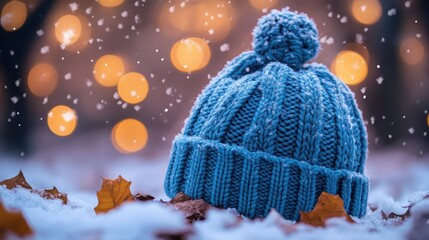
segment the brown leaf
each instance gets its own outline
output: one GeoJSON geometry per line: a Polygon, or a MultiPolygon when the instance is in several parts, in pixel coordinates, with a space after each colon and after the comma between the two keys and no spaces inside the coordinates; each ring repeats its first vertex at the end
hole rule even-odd
{"type": "Polygon", "coordinates": [[[171,204],[173,204],[187,201],[192,200],[191,197],[190,197],[182,192],[178,192],[180,193],[177,193],[175,197],[168,202],[171,204]]]}
{"type": "Polygon", "coordinates": [[[66,205],[68,201],[67,194],[59,192],[55,186],[50,190],[36,191],[38,194],[44,198],[53,200],[58,199],[62,200],[63,204],[66,205]]]}
{"type": "Polygon", "coordinates": [[[180,192],[171,200],[170,200],[169,204],[175,208],[181,211],[185,214],[186,219],[188,223],[192,223],[195,221],[199,220],[203,220],[205,219],[205,215],[207,211],[210,207],[210,205],[203,200],[201,199],[192,200],[190,197],[185,194],[181,192],[180,192]]]}
{"type": "Polygon", "coordinates": [[[153,201],[155,198],[153,196],[145,194],[143,195],[139,193],[135,195],[133,195],[133,200],[146,201],[153,201]]]}
{"type": "Polygon", "coordinates": [[[116,179],[107,179],[103,178],[101,189],[97,192],[98,204],[94,209],[97,214],[101,213],[105,213],[112,209],[117,207],[125,201],[129,201],[133,200],[130,189],[131,182],[126,180],[120,176],[116,179]]]}
{"type": "Polygon", "coordinates": [[[383,211],[381,211],[381,215],[384,220],[391,219],[398,219],[402,221],[403,221],[411,216],[410,208],[408,208],[406,212],[403,214],[399,214],[392,212],[388,214],[387,214],[383,211]]]}
{"type": "MultiPolygon", "coordinates": [[[[392,212],[388,214],[382,210],[380,212],[381,216],[384,220],[393,219],[399,220],[400,221],[396,223],[400,224],[403,223],[404,220],[408,219],[411,215],[411,210],[417,202],[419,202],[425,199],[429,199],[429,194],[428,194],[424,196],[419,200],[415,202],[409,203],[408,205],[404,206],[403,205],[404,211],[406,208],[406,210],[403,214],[399,214],[394,212],[392,212]]],[[[371,206],[370,204],[370,207],[371,211],[376,212],[374,211],[378,210],[378,206],[375,205],[371,206]]]]}
{"type": "Polygon", "coordinates": [[[210,205],[201,199],[196,199],[198,200],[191,200],[183,202],[173,204],[173,206],[183,212],[184,212],[186,219],[189,223],[193,223],[195,221],[199,220],[203,220],[205,219],[205,215],[210,206],[210,205]]]}
{"type": "Polygon", "coordinates": [[[21,186],[22,188],[31,189],[33,188],[27,183],[27,182],[21,170],[20,170],[18,174],[14,177],[9,179],[3,180],[0,184],[6,186],[6,188],[11,189],[18,187],[16,186],[21,186]]]}
{"type": "Polygon", "coordinates": [[[0,239],[6,238],[5,234],[8,232],[11,232],[21,237],[32,234],[32,231],[22,214],[21,212],[10,212],[5,209],[0,202],[0,239]]]}
{"type": "Polygon", "coordinates": [[[342,199],[338,195],[334,195],[324,192],[318,197],[318,201],[314,209],[307,213],[300,211],[301,218],[300,219],[300,223],[305,223],[310,225],[324,227],[327,220],[331,218],[338,217],[345,217],[348,222],[354,223],[353,219],[347,214],[344,208],[344,203],[342,199]]]}

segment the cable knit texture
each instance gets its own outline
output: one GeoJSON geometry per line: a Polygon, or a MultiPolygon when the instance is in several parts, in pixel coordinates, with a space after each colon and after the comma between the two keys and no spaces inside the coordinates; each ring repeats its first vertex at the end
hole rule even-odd
{"type": "Polygon", "coordinates": [[[323,65],[317,64],[303,65],[318,53],[319,45],[316,26],[307,16],[284,9],[280,11],[275,10],[260,19],[254,31],[254,50],[243,53],[227,64],[223,70],[209,84],[198,98],[182,131],[174,140],[165,181],[165,191],[171,198],[181,191],[195,199],[202,199],[215,206],[225,208],[234,208],[241,214],[250,218],[264,217],[274,208],[286,219],[299,220],[299,211],[309,211],[313,209],[321,192],[337,194],[343,199],[346,211],[353,216],[362,217],[366,211],[368,187],[368,180],[363,173],[367,152],[367,140],[366,131],[352,92],[323,65]]]}

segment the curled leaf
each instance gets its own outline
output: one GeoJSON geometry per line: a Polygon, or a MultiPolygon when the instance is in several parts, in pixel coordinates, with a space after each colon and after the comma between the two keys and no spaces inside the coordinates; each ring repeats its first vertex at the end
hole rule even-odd
{"type": "Polygon", "coordinates": [[[66,205],[68,201],[67,196],[67,194],[59,192],[57,188],[55,186],[50,190],[36,191],[44,198],[54,200],[54,199],[58,199],[62,200],[63,204],[66,205]]]}
{"type": "Polygon", "coordinates": [[[94,209],[97,214],[102,213],[106,213],[112,209],[117,207],[124,202],[133,200],[133,198],[130,189],[131,181],[126,181],[123,177],[119,175],[119,177],[115,179],[107,179],[103,178],[101,189],[97,192],[98,204],[94,209]]]}
{"type": "Polygon", "coordinates": [[[182,192],[180,192],[176,194],[177,195],[168,202],[171,204],[173,204],[187,201],[192,200],[191,197],[190,197],[182,192]]]}
{"type": "Polygon", "coordinates": [[[155,198],[152,196],[147,194],[143,194],[137,193],[139,194],[133,195],[133,200],[146,201],[153,201],[155,198]]]}
{"type": "Polygon", "coordinates": [[[1,181],[0,184],[6,186],[6,188],[11,189],[15,188],[18,186],[19,186],[26,189],[32,189],[32,188],[27,182],[21,170],[20,170],[18,174],[15,177],[1,181]]]}
{"type": "Polygon", "coordinates": [[[181,211],[185,214],[185,219],[186,217],[187,222],[192,223],[195,221],[200,220],[204,220],[207,211],[210,207],[210,205],[203,200],[202,199],[198,199],[194,200],[185,194],[181,192],[168,202],[168,204],[181,211]]]}
{"type": "Polygon", "coordinates": [[[345,217],[348,222],[354,223],[353,219],[347,214],[344,208],[344,203],[342,199],[338,195],[334,195],[324,192],[322,192],[318,199],[317,203],[314,209],[307,213],[300,211],[300,222],[305,223],[310,225],[324,227],[327,220],[331,218],[338,217],[345,217]]]}
{"type": "Polygon", "coordinates": [[[0,239],[4,239],[7,232],[11,232],[17,235],[18,236],[23,237],[29,235],[33,233],[27,222],[23,216],[21,212],[10,212],[5,209],[0,202],[0,239]]]}

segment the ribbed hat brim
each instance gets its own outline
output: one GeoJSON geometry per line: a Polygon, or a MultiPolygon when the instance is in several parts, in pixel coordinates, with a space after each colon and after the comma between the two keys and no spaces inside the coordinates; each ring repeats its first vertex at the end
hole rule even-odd
{"type": "Polygon", "coordinates": [[[179,192],[183,192],[194,199],[201,199],[215,206],[225,208],[234,208],[241,214],[250,218],[265,217],[271,209],[275,209],[286,219],[299,220],[299,211],[309,211],[313,209],[321,192],[337,194],[343,199],[346,211],[352,216],[361,217],[365,215],[367,203],[368,179],[362,174],[345,170],[333,170],[322,166],[312,165],[306,162],[283,157],[279,157],[262,152],[251,152],[244,148],[225,144],[196,137],[179,135],[174,139],[170,162],[165,179],[165,189],[168,196],[173,197],[179,192]]]}

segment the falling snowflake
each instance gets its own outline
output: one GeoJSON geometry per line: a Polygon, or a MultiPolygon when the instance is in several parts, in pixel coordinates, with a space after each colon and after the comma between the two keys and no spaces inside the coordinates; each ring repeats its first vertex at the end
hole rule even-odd
{"type": "Polygon", "coordinates": [[[11,97],[10,100],[15,104],[18,102],[19,98],[15,96],[13,97],[11,97]]]}
{"type": "Polygon", "coordinates": [[[391,16],[396,15],[396,9],[393,8],[387,11],[388,16],[391,16]]]}
{"type": "Polygon", "coordinates": [[[69,6],[72,12],[75,12],[78,8],[79,5],[77,3],[73,2],[74,3],[70,3],[69,6]]]}
{"type": "Polygon", "coordinates": [[[37,36],[39,36],[39,37],[43,35],[44,35],[44,31],[41,29],[36,31],[37,36]]]}
{"type": "Polygon", "coordinates": [[[71,73],[68,73],[64,75],[65,80],[70,80],[72,77],[71,73]]]}
{"type": "Polygon", "coordinates": [[[227,43],[225,43],[220,46],[220,51],[223,52],[229,51],[229,44],[227,43]]]}
{"type": "Polygon", "coordinates": [[[330,45],[334,43],[334,39],[332,37],[324,36],[320,39],[321,44],[322,43],[326,43],[324,44],[330,45]]]}
{"type": "Polygon", "coordinates": [[[49,46],[45,46],[40,49],[41,54],[44,54],[49,53],[50,47],[49,46]]]}

